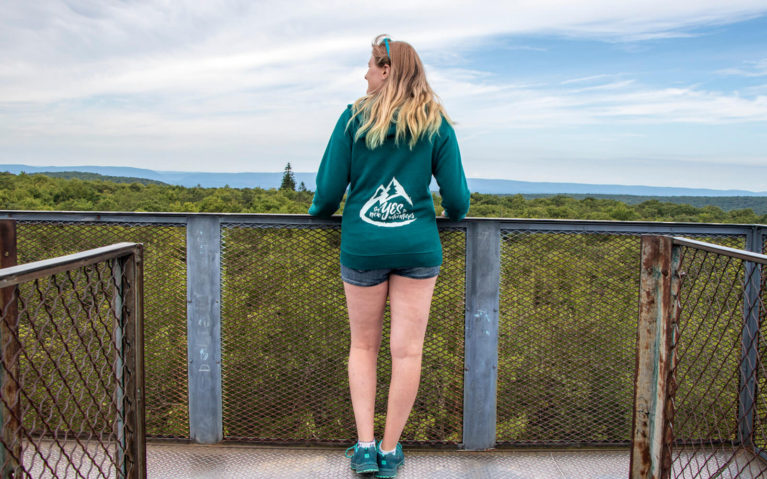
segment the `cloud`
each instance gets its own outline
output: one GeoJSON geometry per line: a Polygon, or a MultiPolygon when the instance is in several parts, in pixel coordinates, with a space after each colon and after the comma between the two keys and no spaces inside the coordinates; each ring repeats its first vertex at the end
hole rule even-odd
{"type": "Polygon", "coordinates": [[[601,80],[616,77],[612,74],[599,74],[597,75],[593,75],[565,80],[560,82],[562,85],[566,85],[574,83],[589,83],[595,80],[601,80]]]}
{"type": "Polygon", "coordinates": [[[594,0],[571,1],[503,2],[469,5],[464,2],[404,1],[388,2],[381,15],[370,20],[370,9],[379,3],[359,2],[350,7],[346,2],[292,2],[289,9],[281,2],[194,1],[125,3],[41,0],[34,2],[17,2],[5,7],[0,26],[0,46],[4,67],[0,75],[0,99],[7,101],[50,101],[93,94],[141,92],[155,90],[198,88],[201,83],[216,83],[225,89],[238,89],[240,84],[228,85],[235,76],[251,82],[263,67],[307,68],[307,80],[327,75],[331,64],[351,65],[363,61],[371,37],[377,32],[391,30],[392,24],[385,18],[397,18],[395,38],[406,38],[427,52],[469,49],[492,36],[527,33],[593,37],[616,41],[684,34],[695,27],[739,21],[767,11],[763,2],[747,0],[724,2],[713,0],[666,2],[657,1],[610,3],[594,0]],[[423,28],[426,19],[432,28],[423,28]]]}
{"type": "MultiPolygon", "coordinates": [[[[179,163],[194,150],[218,155],[222,160],[186,168],[262,169],[268,151],[315,152],[324,148],[329,131],[345,104],[364,93],[369,44],[375,34],[385,32],[414,43],[426,62],[430,80],[466,138],[479,140],[496,132],[620,123],[662,123],[724,124],[767,121],[766,95],[761,89],[734,93],[709,90],[693,85],[671,88],[646,84],[629,72],[590,75],[567,80],[503,78],[482,68],[466,67],[463,60],[500,43],[498,38],[519,35],[593,39],[632,45],[643,40],[698,35],[700,29],[742,21],[767,13],[763,0],[698,0],[625,2],[549,0],[469,4],[459,0],[326,2],[260,0],[256,2],[238,0],[117,2],[37,0],[4,5],[0,27],[0,152],[24,149],[33,143],[55,145],[62,154],[90,146],[105,151],[162,151],[179,163]],[[235,163],[243,158],[257,158],[249,163],[235,163]]],[[[764,61],[721,72],[725,75],[764,76],[764,61]]],[[[316,155],[302,161],[292,160],[305,170],[316,168],[316,155]]],[[[502,48],[540,51],[523,43],[502,48]]]]}
{"type": "Polygon", "coordinates": [[[518,128],[526,129],[621,123],[630,124],[731,124],[741,122],[767,122],[767,95],[763,94],[745,98],[737,93],[712,91],[693,86],[670,88],[659,88],[643,84],[635,79],[613,80],[612,76],[597,76],[561,82],[556,85],[523,85],[496,83],[483,79],[457,79],[452,75],[439,72],[433,76],[435,87],[449,101],[455,118],[464,120],[466,128],[493,131],[518,128]],[[593,82],[593,85],[583,86],[585,82],[593,82]]]}
{"type": "Polygon", "coordinates": [[[744,62],[743,68],[731,68],[718,70],[717,73],[724,75],[731,75],[749,77],[758,77],[767,76],[767,58],[757,61],[750,61],[744,62]]]}

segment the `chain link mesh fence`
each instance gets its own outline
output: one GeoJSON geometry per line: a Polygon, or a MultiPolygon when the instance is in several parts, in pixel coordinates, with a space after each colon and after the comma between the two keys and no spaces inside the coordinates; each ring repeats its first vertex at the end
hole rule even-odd
{"type": "MultiPolygon", "coordinates": [[[[497,407],[497,437],[499,445],[627,445],[630,440],[636,325],[639,254],[639,234],[589,232],[587,227],[576,232],[520,230],[502,222],[497,407]]],[[[339,226],[226,223],[222,223],[221,268],[223,425],[225,440],[291,443],[332,443],[354,439],[354,422],[349,399],[346,366],[349,337],[345,301],[338,269],[339,226]]],[[[126,240],[145,243],[147,430],[149,437],[189,437],[188,423],[186,309],[186,233],[184,225],[161,224],[156,217],[149,223],[18,221],[20,261],[25,262],[126,240]]],[[[444,264],[435,292],[425,347],[421,388],[402,440],[410,443],[459,444],[462,434],[465,286],[465,230],[443,229],[444,264]]],[[[390,366],[385,328],[379,363],[376,434],[382,431],[390,366]]],[[[737,248],[745,247],[745,235],[705,235],[698,239],[737,248]]],[[[767,350],[760,336],[760,353],[767,350]]]]}
{"type": "Polygon", "coordinates": [[[186,312],[186,232],[185,225],[120,223],[28,221],[17,221],[18,253],[20,264],[125,241],[144,244],[145,310],[147,434],[153,437],[189,438],[188,418],[186,312]]]}
{"type": "Polygon", "coordinates": [[[764,419],[767,408],[767,376],[762,359],[765,352],[764,336],[758,332],[764,324],[763,280],[757,281],[767,270],[764,266],[722,253],[711,252],[684,245],[680,247],[680,282],[678,298],[679,316],[675,332],[674,356],[668,394],[671,405],[665,409],[672,412],[666,421],[673,435],[673,442],[666,440],[666,455],[671,458],[670,478],[710,477],[753,478],[767,476],[767,455],[763,452],[767,444],[767,424],[764,419]],[[763,290],[746,293],[748,283],[763,290]]]}
{"type": "MultiPolygon", "coordinates": [[[[348,442],[356,437],[348,389],[347,366],[349,331],[344,292],[339,269],[340,227],[273,227],[243,225],[225,225],[222,232],[222,342],[223,422],[225,440],[272,442],[315,443],[348,442]]],[[[418,398],[402,438],[403,442],[440,443],[459,443],[462,435],[463,371],[464,265],[465,233],[461,230],[443,230],[444,265],[435,292],[424,348],[423,374],[418,398]]],[[[379,362],[376,431],[380,436],[384,424],[387,388],[391,367],[388,345],[388,307],[379,362]]]]}
{"type": "MultiPolygon", "coordinates": [[[[640,235],[548,232],[503,229],[502,234],[498,361],[497,440],[499,445],[515,446],[526,445],[578,446],[583,445],[626,445],[630,444],[635,365],[639,278],[640,235]]],[[[715,236],[706,239],[729,247],[744,247],[745,236],[715,236]]]]}
{"type": "Polygon", "coordinates": [[[2,477],[27,478],[86,478],[143,477],[143,447],[142,412],[139,398],[140,372],[136,366],[140,361],[140,319],[134,298],[141,295],[140,279],[136,275],[135,255],[119,258],[74,265],[54,274],[46,272],[4,289],[0,312],[0,339],[2,347],[2,430],[0,460],[2,477]]]}

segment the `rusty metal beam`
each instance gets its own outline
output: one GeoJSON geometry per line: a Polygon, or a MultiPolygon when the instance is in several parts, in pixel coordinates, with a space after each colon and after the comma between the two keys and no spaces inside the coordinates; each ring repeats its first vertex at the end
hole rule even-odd
{"type": "MultiPolygon", "coordinates": [[[[2,426],[2,444],[0,444],[0,478],[13,477],[19,472],[19,462],[21,458],[21,447],[22,443],[20,423],[20,397],[18,385],[19,373],[18,310],[15,286],[0,288],[0,395],[2,399],[0,403],[0,426],[2,426]]],[[[16,220],[0,220],[0,268],[9,268],[15,266],[17,261],[16,220]]]]}
{"type": "Polygon", "coordinates": [[[52,275],[60,272],[82,267],[118,257],[136,253],[137,243],[124,242],[72,254],[10,267],[0,270],[0,288],[4,288],[25,282],[52,275]]]}
{"type": "Polygon", "coordinates": [[[660,236],[643,236],[641,242],[641,260],[639,314],[637,340],[637,353],[630,475],[630,479],[659,479],[667,477],[670,464],[671,431],[666,425],[673,415],[668,396],[674,388],[672,348],[675,340],[676,321],[678,314],[676,296],[678,292],[678,272],[679,258],[678,249],[674,248],[672,238],[660,236]]]}
{"type": "Polygon", "coordinates": [[[142,479],[147,478],[146,455],[145,394],[144,333],[144,287],[143,268],[144,262],[143,245],[139,244],[127,270],[132,283],[130,301],[132,307],[133,325],[134,329],[132,338],[134,345],[133,359],[134,363],[134,389],[135,405],[133,410],[135,426],[134,433],[135,460],[134,467],[136,472],[135,477],[142,479]]]}
{"type": "Polygon", "coordinates": [[[116,359],[118,379],[117,383],[116,402],[118,409],[118,465],[122,468],[121,472],[126,479],[142,479],[146,477],[144,417],[143,342],[143,311],[142,298],[143,294],[142,245],[138,244],[134,254],[113,259],[115,317],[115,340],[118,355],[116,359]]]}

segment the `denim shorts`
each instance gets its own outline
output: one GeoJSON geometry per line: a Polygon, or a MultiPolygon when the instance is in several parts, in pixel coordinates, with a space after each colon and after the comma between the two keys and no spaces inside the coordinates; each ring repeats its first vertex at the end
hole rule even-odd
{"type": "Polygon", "coordinates": [[[392,268],[368,270],[359,270],[348,268],[341,264],[341,276],[343,281],[353,285],[367,287],[377,285],[388,280],[390,275],[396,275],[416,279],[425,279],[434,277],[438,275],[440,271],[440,266],[426,267],[392,268]]]}

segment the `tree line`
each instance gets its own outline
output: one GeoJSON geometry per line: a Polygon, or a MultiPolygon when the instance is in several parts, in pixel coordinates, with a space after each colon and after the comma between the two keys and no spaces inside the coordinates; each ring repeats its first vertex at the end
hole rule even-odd
{"type": "MultiPolygon", "coordinates": [[[[187,187],[161,184],[123,183],[98,179],[58,178],[40,174],[15,174],[0,172],[0,209],[13,210],[128,211],[159,212],[283,213],[296,214],[306,213],[312,201],[313,193],[302,184],[297,187],[290,171],[287,167],[280,189],[215,187],[187,187]]],[[[767,214],[757,214],[751,208],[726,211],[712,205],[699,207],[650,199],[637,204],[628,204],[617,200],[589,197],[578,199],[563,195],[527,199],[521,195],[500,195],[472,193],[469,216],[523,218],[702,222],[721,223],[767,223],[767,214]]],[[[435,192],[434,199],[437,214],[442,212],[439,196],[435,192]]]]}

